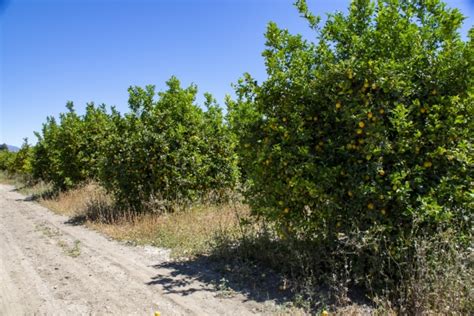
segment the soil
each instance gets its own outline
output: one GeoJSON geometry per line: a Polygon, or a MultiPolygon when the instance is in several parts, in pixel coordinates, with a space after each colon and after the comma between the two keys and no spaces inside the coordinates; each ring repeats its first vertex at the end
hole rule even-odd
{"type": "MultiPolygon", "coordinates": [[[[69,221],[67,217],[57,215],[17,192],[13,186],[0,184],[0,315],[102,315],[106,314],[125,315],[153,315],[157,311],[164,315],[250,315],[271,313],[266,306],[267,302],[253,300],[239,292],[222,296],[222,289],[200,278],[201,271],[194,271],[183,273],[171,263],[168,250],[151,247],[132,246],[109,239],[92,230],[69,221]]],[[[194,269],[200,269],[198,264],[194,269]]]]}

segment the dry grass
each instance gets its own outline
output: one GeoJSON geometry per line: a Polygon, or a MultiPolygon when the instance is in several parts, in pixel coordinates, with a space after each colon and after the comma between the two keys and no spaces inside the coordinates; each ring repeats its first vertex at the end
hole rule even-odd
{"type": "Polygon", "coordinates": [[[30,196],[35,199],[48,194],[52,193],[52,186],[42,181],[36,182],[32,182],[30,178],[26,176],[16,175],[18,174],[12,175],[4,171],[0,171],[0,183],[5,184],[11,185],[15,186],[17,190],[21,193],[25,195],[30,196]]]}
{"type": "MultiPolygon", "coordinates": [[[[172,249],[172,255],[176,257],[187,257],[199,254],[204,254],[209,251],[215,238],[221,235],[232,236],[236,236],[239,231],[239,223],[236,214],[236,210],[228,205],[221,206],[197,206],[185,211],[180,212],[157,214],[147,214],[139,215],[112,223],[88,222],[87,225],[119,240],[129,241],[138,244],[150,244],[155,246],[168,248],[172,249]]],[[[237,210],[241,215],[247,213],[247,209],[241,206],[237,210]]]]}
{"type": "Polygon", "coordinates": [[[17,184],[14,178],[8,175],[7,172],[3,171],[0,171],[0,183],[4,184],[15,185],[17,184]]]}
{"type": "Polygon", "coordinates": [[[13,175],[5,171],[0,171],[0,183],[5,184],[12,185],[18,188],[24,187],[27,182],[27,181],[26,177],[20,175],[14,174],[13,175]]]}
{"type": "Polygon", "coordinates": [[[76,189],[64,192],[60,192],[53,197],[49,198],[44,198],[39,200],[40,204],[59,214],[69,216],[77,216],[86,215],[92,201],[105,199],[110,200],[107,196],[102,188],[98,184],[91,182],[76,189]]]}
{"type": "Polygon", "coordinates": [[[41,181],[34,184],[30,184],[21,186],[16,185],[17,188],[19,188],[19,192],[25,195],[30,196],[33,198],[37,199],[41,199],[41,197],[43,197],[48,196],[52,194],[53,190],[51,185],[41,181]]]}
{"type": "Polygon", "coordinates": [[[474,310],[474,253],[472,247],[464,248],[458,244],[452,231],[448,230],[431,236],[415,239],[415,254],[413,262],[409,267],[408,276],[397,290],[400,298],[400,313],[405,314],[428,315],[464,315],[471,314],[474,310]]]}
{"type": "Polygon", "coordinates": [[[137,214],[115,211],[112,198],[96,183],[89,183],[81,187],[65,192],[58,193],[54,198],[40,199],[39,203],[59,214],[84,219],[86,225],[115,239],[141,245],[145,244],[172,249],[173,257],[187,257],[207,253],[212,247],[214,240],[218,237],[223,235],[237,238],[239,231],[239,221],[238,216],[246,216],[249,210],[245,205],[232,206],[228,204],[219,206],[213,205],[204,205],[194,206],[186,210],[172,213],[155,213],[137,214]]]}

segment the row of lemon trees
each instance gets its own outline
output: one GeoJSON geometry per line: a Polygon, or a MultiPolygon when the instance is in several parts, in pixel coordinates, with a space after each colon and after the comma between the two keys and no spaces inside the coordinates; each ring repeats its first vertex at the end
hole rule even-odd
{"type": "Polygon", "coordinates": [[[0,145],[0,170],[9,174],[17,174],[26,176],[30,176],[32,172],[32,168],[31,164],[32,160],[32,148],[27,139],[24,139],[24,143],[18,152],[11,152],[6,144],[0,145]]]}
{"type": "Polygon", "coordinates": [[[87,104],[85,115],[77,115],[71,102],[67,104],[68,112],[61,114],[58,121],[51,116],[43,126],[41,133],[37,133],[38,142],[33,151],[32,168],[33,178],[40,179],[53,183],[57,189],[63,190],[71,188],[91,179],[101,182],[105,188],[114,194],[119,205],[136,210],[143,210],[149,203],[156,202],[165,203],[165,207],[174,202],[190,202],[207,197],[223,199],[236,182],[238,174],[234,149],[234,143],[229,127],[224,123],[222,111],[210,94],[206,94],[204,107],[198,106],[195,101],[197,92],[196,86],[181,88],[179,80],[173,77],[167,83],[168,87],[166,91],[156,93],[153,85],[145,88],[133,87],[129,89],[129,112],[123,115],[113,108],[108,112],[104,105],[97,107],[93,104],[87,104]]]}
{"type": "Polygon", "coordinates": [[[32,147],[26,140],[18,153],[10,152],[6,149],[0,152],[0,170],[23,175],[34,181],[41,180],[52,183],[57,190],[68,190],[91,180],[98,181],[115,196],[119,206],[139,211],[143,210],[155,201],[169,207],[174,203],[189,203],[199,200],[216,202],[225,200],[238,181],[237,157],[235,151],[235,137],[226,123],[221,109],[211,94],[205,94],[203,107],[196,104],[197,88],[195,84],[183,89],[178,79],[173,77],[167,82],[168,90],[156,93],[154,86],[129,88],[129,112],[123,115],[114,108],[109,109],[104,105],[87,104],[84,115],[77,114],[71,101],[66,104],[67,112],[59,114],[59,118],[48,117],[40,132],[35,133],[39,141],[32,147]]]}
{"type": "MultiPolygon", "coordinates": [[[[449,9],[440,1],[382,1],[358,0],[351,3],[348,14],[338,13],[330,15],[324,25],[309,11],[304,1],[297,1],[296,6],[314,31],[316,42],[311,42],[269,23],[264,54],[268,77],[260,84],[248,74],[235,85],[237,100],[228,99],[226,117],[211,95],[206,94],[204,107],[196,104],[196,86],[182,88],[177,78],[170,78],[166,91],[156,93],[153,86],[129,88],[129,112],[123,115],[114,109],[88,104],[85,115],[78,115],[70,102],[68,109],[59,119],[49,118],[38,135],[38,143],[31,150],[31,162],[22,170],[32,173],[34,178],[50,181],[59,189],[67,189],[89,179],[99,180],[124,207],[141,210],[150,202],[193,201],[208,196],[223,197],[240,182],[253,213],[275,223],[284,237],[317,242],[330,250],[338,245],[338,240],[355,232],[364,232],[384,241],[384,246],[376,242],[363,251],[355,251],[359,269],[372,270],[379,259],[401,262],[410,252],[415,222],[417,234],[430,234],[442,228],[456,229],[460,240],[469,240],[472,223],[473,193],[473,126],[474,108],[473,89],[474,67],[473,29],[467,42],[458,33],[463,17],[457,9],[449,9]]],[[[404,267],[387,264],[389,270],[375,271],[373,275],[394,277],[404,267]]]]}

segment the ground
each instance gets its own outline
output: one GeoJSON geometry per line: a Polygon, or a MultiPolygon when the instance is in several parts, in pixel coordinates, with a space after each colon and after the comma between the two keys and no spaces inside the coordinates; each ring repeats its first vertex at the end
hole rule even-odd
{"type": "Polygon", "coordinates": [[[139,315],[153,315],[157,310],[163,315],[230,315],[275,314],[271,302],[255,301],[239,292],[226,295],[226,290],[214,285],[220,283],[217,278],[212,286],[210,282],[202,282],[200,266],[185,267],[196,270],[191,273],[171,263],[168,250],[151,247],[139,247],[131,246],[108,239],[96,232],[68,221],[67,217],[57,215],[20,194],[12,186],[0,184],[0,315],[88,315],[92,314],[139,315]]]}

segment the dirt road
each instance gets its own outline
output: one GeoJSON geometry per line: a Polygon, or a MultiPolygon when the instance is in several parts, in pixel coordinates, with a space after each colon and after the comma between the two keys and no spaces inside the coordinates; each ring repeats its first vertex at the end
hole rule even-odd
{"type": "Polygon", "coordinates": [[[166,250],[149,247],[132,247],[108,239],[101,235],[82,226],[76,226],[66,223],[68,219],[53,213],[16,192],[12,186],[0,185],[0,315],[152,315],[157,310],[163,315],[238,315],[257,314],[261,310],[259,304],[248,300],[242,295],[238,294],[230,298],[222,298],[214,288],[188,276],[184,276],[173,269],[159,266],[169,258],[166,250]]]}

